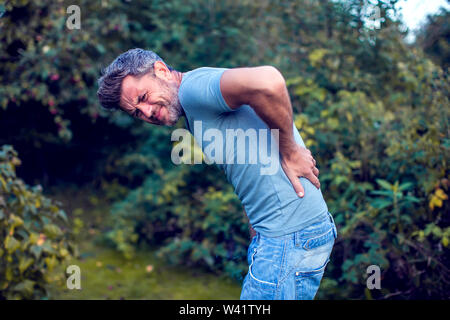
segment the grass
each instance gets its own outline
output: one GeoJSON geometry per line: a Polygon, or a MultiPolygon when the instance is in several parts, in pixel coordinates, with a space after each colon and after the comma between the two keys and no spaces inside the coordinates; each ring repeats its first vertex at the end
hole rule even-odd
{"type": "Polygon", "coordinates": [[[228,278],[218,276],[201,270],[169,265],[158,257],[151,249],[139,249],[132,259],[127,259],[118,251],[96,244],[95,237],[103,232],[102,223],[109,211],[109,204],[101,202],[101,197],[93,197],[83,190],[71,191],[67,190],[63,193],[53,194],[52,198],[60,200],[64,205],[66,211],[72,220],[77,218],[82,221],[77,239],[77,243],[80,253],[79,258],[68,262],[53,271],[50,277],[53,283],[49,289],[51,299],[65,300],[118,299],[163,299],[184,300],[195,299],[202,300],[239,299],[241,288],[241,284],[228,278]],[[65,270],[70,265],[76,265],[80,267],[81,273],[81,290],[67,288],[65,270]]]}
{"type": "Polygon", "coordinates": [[[81,271],[81,290],[71,290],[67,289],[63,275],[64,269],[55,270],[53,277],[57,280],[50,290],[52,299],[68,300],[113,299],[207,299],[239,299],[241,289],[239,284],[231,280],[200,271],[167,265],[156,257],[152,251],[138,251],[132,260],[125,259],[121,254],[113,250],[95,246],[91,246],[82,251],[81,255],[82,259],[72,261],[66,265],[74,264],[79,266],[81,271]]]}

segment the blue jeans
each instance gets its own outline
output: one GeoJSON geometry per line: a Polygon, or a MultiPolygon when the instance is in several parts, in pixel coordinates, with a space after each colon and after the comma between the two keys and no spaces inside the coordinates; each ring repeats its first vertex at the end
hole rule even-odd
{"type": "Polygon", "coordinates": [[[240,300],[312,300],[317,292],[332,250],[337,234],[336,227],[332,216],[329,212],[326,217],[321,221],[294,233],[278,237],[265,237],[258,233],[254,236],[248,249],[248,258],[249,270],[244,280],[240,300]]]}

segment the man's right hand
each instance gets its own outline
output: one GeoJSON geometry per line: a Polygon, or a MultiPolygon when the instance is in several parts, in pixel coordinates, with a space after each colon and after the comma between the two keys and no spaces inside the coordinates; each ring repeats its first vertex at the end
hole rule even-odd
{"type": "Polygon", "coordinates": [[[281,164],[284,171],[293,186],[295,191],[299,197],[303,197],[305,193],[303,187],[301,183],[299,177],[303,177],[307,178],[310,182],[318,188],[320,188],[320,183],[318,178],[319,172],[316,166],[316,162],[311,153],[310,150],[305,148],[298,145],[296,145],[291,151],[282,153],[281,156],[281,164]]]}

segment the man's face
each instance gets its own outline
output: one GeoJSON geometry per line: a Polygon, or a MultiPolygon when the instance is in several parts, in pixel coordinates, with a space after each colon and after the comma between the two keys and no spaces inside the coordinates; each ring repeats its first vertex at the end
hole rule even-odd
{"type": "Polygon", "coordinates": [[[152,76],[149,73],[140,77],[130,76],[125,77],[122,83],[121,104],[121,108],[126,112],[132,116],[152,124],[174,126],[182,114],[182,108],[178,98],[178,93],[179,87],[175,81],[162,79],[157,76],[152,76]]]}

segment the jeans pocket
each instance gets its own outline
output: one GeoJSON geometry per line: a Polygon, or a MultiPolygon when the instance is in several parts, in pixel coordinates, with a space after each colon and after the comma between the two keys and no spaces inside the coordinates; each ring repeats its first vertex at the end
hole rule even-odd
{"type": "Polygon", "coordinates": [[[305,241],[302,247],[307,251],[315,249],[327,244],[335,240],[334,231],[331,227],[329,230],[321,234],[306,240],[305,241]]]}
{"type": "Polygon", "coordinates": [[[268,259],[268,252],[263,250],[259,252],[256,246],[251,254],[248,274],[245,278],[240,298],[243,300],[273,300],[275,296],[277,286],[276,281],[277,283],[276,275],[279,273],[277,269],[275,261],[268,259]]]}
{"type": "Polygon", "coordinates": [[[328,258],[323,265],[318,268],[312,270],[304,271],[297,271],[295,274],[295,294],[297,300],[313,300],[319,288],[322,277],[323,277],[325,268],[329,261],[328,258]]]}
{"type": "Polygon", "coordinates": [[[275,261],[271,260],[268,256],[257,255],[259,249],[255,248],[251,258],[251,263],[249,266],[249,273],[251,277],[255,281],[268,286],[271,288],[276,286],[276,279],[275,274],[277,274],[275,267],[275,261]]]}
{"type": "Polygon", "coordinates": [[[328,211],[326,218],[319,222],[311,225],[307,227],[299,232],[296,238],[296,247],[300,246],[307,251],[315,249],[325,245],[331,242],[334,242],[337,236],[337,232],[332,216],[328,211]]]}

